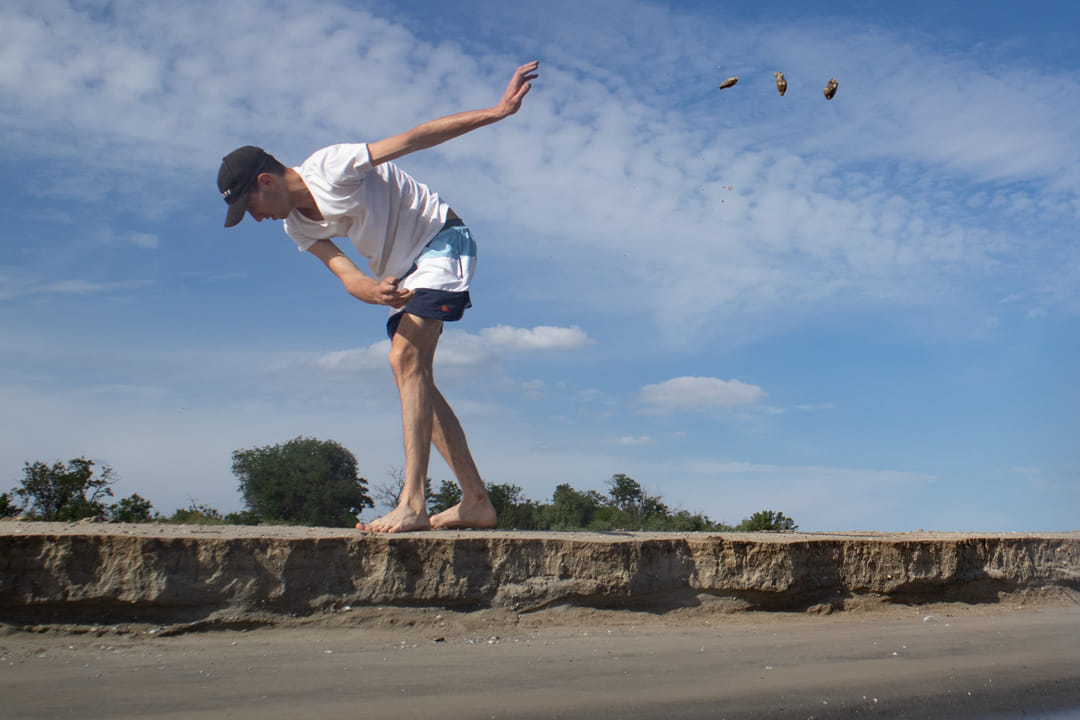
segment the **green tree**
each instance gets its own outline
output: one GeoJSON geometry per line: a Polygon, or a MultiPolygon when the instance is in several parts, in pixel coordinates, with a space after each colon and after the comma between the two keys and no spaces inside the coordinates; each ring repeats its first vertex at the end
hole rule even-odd
{"type": "Polygon", "coordinates": [[[113,469],[103,465],[100,474],[95,475],[93,461],[80,457],[65,463],[59,461],[50,466],[43,462],[25,463],[23,480],[14,492],[22,498],[31,517],[51,521],[67,521],[105,515],[107,509],[103,500],[113,494],[110,488],[115,482],[113,469]]]}
{"type": "Polygon", "coordinates": [[[127,498],[123,498],[109,507],[109,512],[112,519],[125,523],[143,523],[152,521],[156,517],[151,502],[143,498],[136,493],[127,498]]]}
{"type": "Polygon", "coordinates": [[[641,485],[634,479],[622,473],[616,473],[609,481],[609,494],[612,506],[629,514],[633,515],[638,508],[644,495],[641,485]]]}
{"type": "MultiPolygon", "coordinates": [[[[609,482],[610,506],[625,516],[622,527],[627,528],[644,529],[652,516],[667,517],[669,510],[661,501],[660,497],[649,495],[636,480],[622,473],[616,473],[609,482]]],[[[604,529],[616,529],[620,517],[619,513],[612,513],[602,521],[613,526],[604,529]]]]}
{"type": "Polygon", "coordinates": [[[462,490],[457,484],[446,480],[442,480],[439,491],[432,494],[428,494],[427,504],[429,513],[433,514],[441,512],[450,508],[458,504],[462,498],[462,490]]]}
{"type": "Polygon", "coordinates": [[[248,509],[261,521],[285,521],[303,524],[337,527],[351,527],[365,507],[373,507],[373,503],[367,492],[367,481],[358,476],[355,456],[336,442],[298,437],[286,443],[247,450],[238,450],[233,453],[233,472],[239,478],[241,494],[248,509]]]}
{"type": "Polygon", "coordinates": [[[787,531],[794,530],[798,527],[791,518],[787,517],[781,512],[776,512],[769,510],[756,512],[749,518],[745,518],[740,524],[736,526],[734,530],[746,532],[767,531],[787,531]]]}
{"type": "Polygon", "coordinates": [[[564,483],[557,486],[554,492],[551,505],[543,507],[544,526],[556,530],[563,530],[582,529],[588,527],[597,511],[603,505],[603,498],[594,491],[581,492],[564,483]]]}
{"type": "Polygon", "coordinates": [[[19,514],[20,508],[15,502],[11,495],[5,492],[6,493],[0,493],[0,518],[14,517],[19,514]]]}
{"type": "Polygon", "coordinates": [[[540,509],[538,504],[525,497],[523,489],[517,485],[509,484],[493,484],[488,487],[488,494],[497,514],[496,528],[503,529],[535,529],[539,527],[540,519],[540,509]]]}

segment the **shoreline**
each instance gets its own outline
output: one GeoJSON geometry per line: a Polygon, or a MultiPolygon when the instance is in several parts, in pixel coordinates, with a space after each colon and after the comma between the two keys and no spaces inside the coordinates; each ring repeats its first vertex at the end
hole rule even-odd
{"type": "Polygon", "coordinates": [[[781,717],[826,719],[934,717],[991,720],[1020,717],[1065,720],[1080,714],[1080,605],[974,605],[949,603],[822,616],[771,612],[723,614],[677,611],[662,616],[643,612],[557,608],[517,616],[502,610],[457,612],[433,609],[363,608],[354,613],[298,619],[287,625],[172,635],[48,631],[0,633],[0,687],[8,713],[23,720],[229,717],[239,720],[269,720],[309,715],[332,717],[374,714],[407,717],[534,719],[545,718],[752,720],[781,717]]]}

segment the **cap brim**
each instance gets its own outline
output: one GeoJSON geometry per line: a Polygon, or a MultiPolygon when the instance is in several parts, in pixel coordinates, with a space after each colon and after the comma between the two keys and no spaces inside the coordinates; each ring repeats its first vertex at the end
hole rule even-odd
{"type": "Polygon", "coordinates": [[[243,218],[246,212],[248,203],[248,194],[246,192],[234,202],[229,204],[225,221],[225,228],[236,226],[243,218]]]}

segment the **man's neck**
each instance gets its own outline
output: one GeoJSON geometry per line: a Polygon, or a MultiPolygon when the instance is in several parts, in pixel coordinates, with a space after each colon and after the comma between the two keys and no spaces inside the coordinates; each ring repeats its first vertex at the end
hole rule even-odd
{"type": "Polygon", "coordinates": [[[291,204],[293,208],[309,219],[321,221],[324,217],[315,200],[302,178],[294,169],[288,168],[285,174],[287,187],[291,204]]]}

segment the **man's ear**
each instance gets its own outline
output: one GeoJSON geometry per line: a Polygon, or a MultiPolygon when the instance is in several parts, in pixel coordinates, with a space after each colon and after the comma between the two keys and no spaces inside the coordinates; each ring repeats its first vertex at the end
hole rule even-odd
{"type": "Polygon", "coordinates": [[[271,188],[277,184],[277,179],[272,173],[264,172],[257,175],[256,180],[256,184],[260,190],[271,188]]]}

